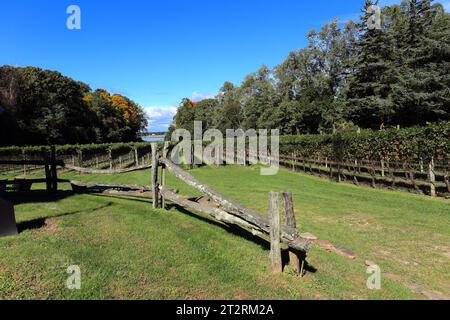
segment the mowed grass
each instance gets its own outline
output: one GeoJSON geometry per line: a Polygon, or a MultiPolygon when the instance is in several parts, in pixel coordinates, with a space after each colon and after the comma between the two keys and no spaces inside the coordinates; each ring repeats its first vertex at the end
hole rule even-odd
{"type": "MultiPolygon", "coordinates": [[[[41,194],[28,198],[9,197],[15,204],[17,220],[25,230],[19,236],[0,239],[0,298],[55,299],[427,299],[421,292],[450,296],[450,201],[439,199],[433,199],[408,193],[357,187],[351,185],[334,183],[314,177],[282,170],[275,176],[261,176],[257,167],[226,166],[218,168],[208,167],[192,170],[192,174],[226,195],[264,214],[267,210],[268,191],[293,191],[297,221],[302,232],[310,232],[339,246],[353,250],[357,256],[354,261],[314,246],[308,257],[310,273],[300,280],[289,269],[283,275],[271,276],[267,245],[249,236],[244,237],[237,232],[201,216],[171,207],[170,211],[152,210],[150,200],[139,198],[99,195],[76,195],[62,191],[56,199],[41,194]],[[371,260],[380,266],[382,273],[382,290],[367,290],[366,260],[371,260]],[[67,269],[71,264],[81,267],[82,290],[66,289],[67,269]]],[[[150,174],[149,170],[113,176],[63,174],[65,178],[88,181],[149,184],[150,174]]],[[[169,175],[168,185],[187,195],[200,194],[169,175]]]]}

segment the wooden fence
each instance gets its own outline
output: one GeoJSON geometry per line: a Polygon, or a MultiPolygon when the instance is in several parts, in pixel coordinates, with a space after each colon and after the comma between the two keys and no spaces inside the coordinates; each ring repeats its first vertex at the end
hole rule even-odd
{"type": "Polygon", "coordinates": [[[56,193],[58,189],[58,183],[59,181],[57,173],[57,166],[62,166],[65,164],[56,158],[56,154],[55,147],[51,147],[50,154],[45,150],[42,151],[42,159],[24,160],[10,160],[0,159],[0,165],[24,167],[26,172],[26,166],[32,166],[35,168],[43,168],[45,172],[45,179],[22,179],[4,180],[0,180],[0,192],[7,190],[10,185],[12,186],[15,191],[25,192],[30,191],[32,184],[37,183],[46,183],[46,188],[48,193],[56,193]]]}
{"type": "Polygon", "coordinates": [[[383,160],[377,161],[359,160],[345,160],[338,162],[323,158],[311,159],[298,157],[293,154],[288,156],[283,154],[280,158],[280,165],[295,171],[302,171],[306,173],[322,176],[338,182],[350,182],[358,185],[363,184],[367,184],[373,187],[401,188],[414,190],[418,193],[433,196],[446,196],[450,191],[450,162],[446,163],[443,161],[436,162],[432,160],[427,163],[420,160],[415,163],[407,162],[387,161],[383,160]]]}
{"type": "Polygon", "coordinates": [[[221,194],[206,184],[200,181],[167,158],[168,150],[168,143],[164,147],[161,154],[158,150],[157,145],[153,143],[152,147],[151,180],[151,186],[128,185],[100,183],[87,183],[71,181],[72,187],[75,192],[91,192],[112,193],[126,195],[151,194],[153,208],[166,208],[168,201],[184,208],[205,214],[215,220],[228,225],[236,226],[251,233],[255,236],[259,236],[269,241],[271,249],[270,256],[273,272],[278,273],[283,270],[281,250],[281,243],[288,247],[289,253],[289,262],[299,275],[303,275],[306,255],[312,244],[310,240],[302,237],[297,227],[293,206],[292,195],[288,192],[282,193],[286,224],[281,224],[280,212],[278,201],[280,194],[275,192],[269,194],[269,218],[230,199],[221,194]],[[166,184],[166,170],[188,185],[198,190],[214,202],[206,204],[200,202],[198,198],[179,195],[176,191],[169,188],[166,184]]]}

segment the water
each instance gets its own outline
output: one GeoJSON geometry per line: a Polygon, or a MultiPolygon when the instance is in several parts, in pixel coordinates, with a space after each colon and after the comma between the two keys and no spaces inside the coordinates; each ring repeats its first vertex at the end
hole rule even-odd
{"type": "Polygon", "coordinates": [[[145,141],[148,142],[163,142],[165,140],[164,137],[146,137],[142,139],[145,141]]]}

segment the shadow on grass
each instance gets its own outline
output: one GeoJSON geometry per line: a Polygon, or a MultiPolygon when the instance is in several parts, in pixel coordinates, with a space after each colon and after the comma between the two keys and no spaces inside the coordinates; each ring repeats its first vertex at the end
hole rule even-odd
{"type": "Polygon", "coordinates": [[[54,194],[50,194],[45,190],[34,190],[26,193],[12,192],[2,193],[2,197],[14,205],[24,204],[31,203],[40,203],[56,201],[62,200],[71,196],[76,195],[70,190],[59,191],[54,194]]]}
{"type": "MultiPolygon", "coordinates": [[[[242,238],[246,240],[254,243],[258,245],[265,251],[270,251],[270,245],[269,241],[258,236],[253,235],[252,233],[246,230],[233,225],[228,225],[224,223],[214,221],[208,218],[203,217],[192,212],[176,204],[172,204],[167,206],[169,210],[173,208],[179,211],[184,214],[201,221],[222,229],[234,235],[242,238]]],[[[305,261],[304,270],[310,273],[316,273],[317,269],[313,266],[309,265],[306,259],[306,254],[298,252],[296,252],[301,260],[305,261]]],[[[286,250],[282,250],[282,259],[283,267],[289,266],[289,250],[285,249],[286,250]]]]}
{"type": "Polygon", "coordinates": [[[70,216],[82,213],[92,213],[103,209],[111,206],[114,204],[111,202],[107,203],[107,204],[97,207],[85,210],[81,210],[69,212],[61,214],[37,218],[29,221],[26,221],[18,223],[17,226],[18,232],[19,234],[25,231],[32,230],[40,229],[44,227],[46,227],[46,223],[47,219],[51,219],[63,217],[70,216]]]}

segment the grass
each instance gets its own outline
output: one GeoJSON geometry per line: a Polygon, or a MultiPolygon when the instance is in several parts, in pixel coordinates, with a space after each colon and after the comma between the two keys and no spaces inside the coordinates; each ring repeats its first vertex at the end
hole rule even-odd
{"type": "MultiPolygon", "coordinates": [[[[16,196],[9,197],[15,204],[17,220],[25,230],[17,236],[0,239],[0,299],[41,299],[427,299],[419,292],[437,292],[450,297],[450,205],[448,201],[420,196],[404,192],[387,191],[334,183],[314,177],[282,170],[275,177],[260,176],[258,168],[230,166],[218,168],[211,167],[192,170],[194,175],[230,197],[263,213],[267,212],[268,192],[286,190],[293,191],[297,219],[301,230],[309,232],[336,245],[352,249],[358,255],[354,261],[316,247],[311,250],[308,259],[309,265],[316,270],[303,279],[298,279],[288,270],[284,274],[275,276],[270,274],[267,245],[248,236],[243,238],[236,232],[205,218],[173,208],[169,211],[153,210],[148,200],[125,197],[94,195],[75,195],[62,191],[56,199],[40,194],[27,199],[16,196]],[[367,289],[366,259],[379,264],[383,273],[381,290],[373,291],[367,289]],[[66,268],[71,265],[79,265],[82,273],[82,289],[73,291],[66,289],[66,268]]],[[[148,170],[120,175],[106,176],[64,174],[63,178],[91,181],[148,184],[150,177],[148,170]]],[[[179,189],[181,194],[192,195],[199,194],[169,175],[168,185],[179,189]]]]}

